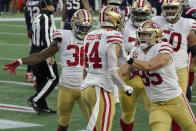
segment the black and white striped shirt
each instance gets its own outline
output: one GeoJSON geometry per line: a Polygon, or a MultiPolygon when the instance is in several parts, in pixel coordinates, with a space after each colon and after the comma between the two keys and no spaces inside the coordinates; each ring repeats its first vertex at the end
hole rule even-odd
{"type": "Polygon", "coordinates": [[[48,11],[42,11],[34,20],[32,24],[32,44],[35,49],[36,49],[36,52],[38,52],[46,48],[51,44],[52,38],[52,37],[54,30],[56,30],[55,24],[54,22],[54,18],[52,13],[48,11]]]}

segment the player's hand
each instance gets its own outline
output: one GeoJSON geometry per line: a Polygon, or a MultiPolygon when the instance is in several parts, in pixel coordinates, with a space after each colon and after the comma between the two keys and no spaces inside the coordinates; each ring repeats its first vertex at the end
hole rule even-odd
{"type": "Polygon", "coordinates": [[[9,70],[10,68],[10,75],[12,75],[12,71],[13,72],[15,76],[15,72],[16,68],[20,65],[20,63],[18,59],[16,60],[14,60],[14,61],[10,63],[5,65],[7,67],[3,69],[5,70],[9,70]]]}
{"type": "Polygon", "coordinates": [[[133,92],[133,88],[131,86],[125,85],[125,87],[124,92],[128,95],[126,96],[131,96],[132,92],[133,92]]]}

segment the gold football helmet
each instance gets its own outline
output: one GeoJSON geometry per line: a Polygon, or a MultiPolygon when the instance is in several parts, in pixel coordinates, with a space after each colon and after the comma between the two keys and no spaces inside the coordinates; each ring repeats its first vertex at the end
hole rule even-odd
{"type": "Polygon", "coordinates": [[[140,26],[138,25],[140,24],[146,20],[149,20],[151,18],[152,10],[151,4],[146,0],[136,0],[130,8],[131,15],[130,19],[131,17],[131,20],[136,27],[140,26]]]}
{"type": "Polygon", "coordinates": [[[188,0],[181,0],[181,2],[183,6],[187,6],[189,4],[188,0]]]}
{"type": "Polygon", "coordinates": [[[180,17],[183,9],[182,7],[182,3],[178,0],[164,0],[161,6],[163,16],[169,21],[175,20],[176,19],[180,17]]]}
{"type": "Polygon", "coordinates": [[[136,35],[139,46],[143,49],[147,49],[146,48],[162,41],[162,30],[160,26],[155,23],[155,22],[151,20],[146,20],[148,21],[145,21],[139,25],[137,32],[136,30],[136,35]]]}
{"type": "Polygon", "coordinates": [[[116,29],[114,30],[121,31],[122,31],[124,27],[124,15],[122,11],[116,6],[110,5],[106,5],[108,6],[104,6],[103,9],[102,7],[99,13],[99,22],[100,26],[106,26],[113,27],[116,29]]]}
{"type": "Polygon", "coordinates": [[[76,11],[72,16],[71,22],[72,30],[73,30],[75,34],[78,39],[83,40],[89,31],[91,30],[93,22],[93,18],[90,13],[90,12],[84,9],[80,9],[76,11]]]}

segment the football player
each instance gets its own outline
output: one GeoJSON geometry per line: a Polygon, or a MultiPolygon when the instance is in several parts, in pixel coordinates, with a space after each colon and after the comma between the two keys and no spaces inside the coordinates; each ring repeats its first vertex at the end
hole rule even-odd
{"type": "MultiPolygon", "coordinates": [[[[122,130],[123,131],[133,131],[135,113],[136,111],[136,107],[137,99],[139,98],[141,102],[144,106],[148,113],[150,102],[150,101],[146,94],[143,83],[140,76],[137,75],[137,71],[136,70],[133,74],[125,76],[124,80],[126,84],[132,86],[134,91],[131,97],[127,97],[124,93],[123,91],[119,90],[119,95],[120,107],[122,111],[121,120],[120,118],[120,123],[122,130]]],[[[135,45],[136,47],[136,34],[137,28],[142,22],[151,18],[151,12],[152,14],[151,6],[149,2],[145,0],[136,0],[130,8],[130,13],[131,15],[129,20],[125,25],[125,29],[123,33],[124,48],[126,52],[127,56],[129,52],[135,45]]],[[[127,61],[120,59],[120,65],[121,65],[127,61]]]]}
{"type": "MultiPolygon", "coordinates": [[[[193,61],[192,63],[192,58],[191,60],[192,54],[190,52],[189,48],[188,46],[189,60],[189,69],[188,67],[189,71],[189,78],[187,90],[187,94],[186,95],[190,103],[191,99],[191,91],[194,80],[194,73],[196,69],[195,67],[196,67],[194,63],[193,61]]],[[[188,0],[182,0],[182,2],[183,8],[182,17],[187,18],[191,18],[195,20],[196,20],[196,9],[190,7],[188,0]]]]}
{"type": "MultiPolygon", "coordinates": [[[[174,52],[173,54],[174,56],[176,70],[179,80],[179,84],[182,89],[183,93],[186,94],[188,82],[188,57],[187,48],[188,44],[189,46],[194,59],[196,57],[194,57],[196,54],[196,37],[195,33],[196,27],[196,23],[193,19],[189,19],[181,17],[182,10],[183,10],[181,2],[178,0],[164,0],[162,4],[162,16],[156,16],[152,18],[153,20],[163,28],[164,32],[165,39],[163,40],[168,42],[172,45],[174,52]]],[[[178,128],[177,124],[174,121],[173,123],[173,130],[179,130],[174,128],[178,128]]]]}
{"type": "Polygon", "coordinates": [[[178,77],[176,73],[176,66],[172,55],[173,51],[173,47],[167,42],[162,42],[162,31],[161,27],[151,20],[147,20],[140,25],[136,34],[137,36],[138,46],[133,47],[130,53],[130,59],[121,68],[122,74],[126,75],[126,74],[130,72],[130,68],[134,67],[139,70],[139,74],[143,81],[145,89],[150,100],[152,102],[149,117],[149,121],[152,131],[170,131],[171,123],[173,118],[185,131],[196,131],[196,120],[188,101],[186,97],[182,91],[178,82],[178,77]]]}
{"type": "MultiPolygon", "coordinates": [[[[7,66],[6,70],[10,68],[11,72],[15,72],[16,67],[20,65],[21,64],[34,64],[42,61],[49,57],[54,56],[57,52],[59,53],[62,69],[62,73],[59,81],[58,98],[58,121],[59,125],[57,131],[67,131],[68,126],[69,126],[71,114],[73,107],[76,101],[77,101],[83,113],[85,113],[85,109],[82,102],[81,98],[81,94],[80,87],[83,80],[83,55],[84,49],[83,44],[84,44],[83,40],[85,36],[91,28],[93,23],[93,20],[91,15],[90,12],[84,9],[80,9],[73,14],[72,19],[72,25],[73,31],[69,30],[58,30],[54,33],[53,37],[53,41],[51,45],[46,49],[40,52],[21,59],[15,60],[13,63],[5,65],[7,66]]],[[[85,117],[87,118],[86,114],[85,117]]]]}
{"type": "MultiPolygon", "coordinates": [[[[40,8],[39,6],[40,0],[27,0],[24,12],[26,24],[27,26],[27,34],[30,39],[29,46],[30,44],[30,50],[29,54],[35,53],[34,52],[32,48],[32,45],[31,41],[32,35],[31,37],[32,33],[32,23],[36,16],[38,16],[40,12],[40,8]]],[[[26,81],[30,82],[34,82],[34,87],[36,87],[36,85],[35,81],[32,76],[32,71],[35,79],[36,72],[35,71],[35,66],[31,65],[27,65],[26,81]]]]}
{"type": "Polygon", "coordinates": [[[63,12],[62,13],[61,29],[71,30],[72,29],[71,22],[72,15],[79,9],[84,9],[88,10],[90,9],[89,5],[88,0],[64,0],[63,12]]]}
{"type": "Polygon", "coordinates": [[[87,130],[90,131],[96,130],[99,131],[111,131],[113,118],[115,113],[115,105],[113,92],[114,84],[115,84],[124,91],[123,92],[130,96],[132,92],[132,87],[126,85],[123,81],[121,74],[119,70],[118,62],[118,58],[121,50],[121,46],[123,43],[123,38],[120,32],[122,31],[124,22],[124,18],[123,14],[120,9],[116,6],[109,5],[102,8],[99,13],[99,22],[100,28],[87,34],[85,39],[85,43],[84,74],[85,79],[81,87],[82,93],[81,91],[82,98],[86,106],[88,114],[91,116],[88,123],[87,130]]]}

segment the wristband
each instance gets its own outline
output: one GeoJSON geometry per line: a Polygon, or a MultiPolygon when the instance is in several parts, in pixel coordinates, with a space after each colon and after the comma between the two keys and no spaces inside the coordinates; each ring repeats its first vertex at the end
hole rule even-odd
{"type": "Polygon", "coordinates": [[[126,62],[131,65],[132,65],[132,64],[134,61],[134,59],[130,57],[130,59],[126,62]]]}
{"type": "Polygon", "coordinates": [[[16,59],[19,61],[20,65],[23,64],[22,60],[20,59],[16,59]]]}

